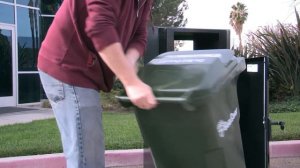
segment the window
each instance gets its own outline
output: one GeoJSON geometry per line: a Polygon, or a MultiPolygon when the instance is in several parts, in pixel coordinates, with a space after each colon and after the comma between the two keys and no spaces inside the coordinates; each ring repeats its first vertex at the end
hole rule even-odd
{"type": "Polygon", "coordinates": [[[1,3],[1,1],[14,3],[14,0],[0,0],[1,3]]]}
{"type": "Polygon", "coordinates": [[[40,81],[39,74],[19,74],[19,103],[25,103],[36,102],[40,101],[40,81]]]}
{"type": "Polygon", "coordinates": [[[53,15],[56,13],[60,6],[63,0],[42,0],[41,7],[41,12],[42,14],[53,15]]]}
{"type": "Polygon", "coordinates": [[[55,17],[42,17],[42,23],[41,21],[42,25],[41,30],[42,31],[41,35],[42,37],[42,41],[46,35],[49,28],[54,18],[55,17]]]}
{"type": "Polygon", "coordinates": [[[29,6],[35,7],[39,7],[40,5],[40,0],[16,0],[17,4],[29,6]]]}
{"type": "Polygon", "coordinates": [[[12,68],[13,68],[12,61],[13,54],[12,53],[12,34],[11,30],[0,29],[0,74],[0,97],[5,96],[12,96],[13,94],[13,87],[12,89],[13,84],[12,73],[13,75],[12,68]]]}
{"type": "Polygon", "coordinates": [[[38,10],[30,9],[21,7],[17,7],[17,16],[18,26],[17,30],[18,34],[18,65],[19,71],[37,71],[37,58],[38,52],[40,45],[40,36],[39,23],[39,19],[38,10]]]}
{"type": "Polygon", "coordinates": [[[0,2],[0,22],[4,23],[13,24],[15,23],[14,18],[14,7],[10,5],[2,4],[0,2]]]}

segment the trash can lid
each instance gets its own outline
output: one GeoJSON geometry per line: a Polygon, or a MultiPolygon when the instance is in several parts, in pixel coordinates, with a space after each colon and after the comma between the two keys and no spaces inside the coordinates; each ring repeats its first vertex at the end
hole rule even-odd
{"type": "Polygon", "coordinates": [[[238,60],[243,58],[241,58],[235,57],[233,51],[228,49],[216,49],[212,50],[204,50],[184,51],[173,51],[164,53],[158,56],[147,64],[158,65],[166,65],[187,64],[201,64],[205,63],[206,64],[210,64],[215,61],[218,60],[223,64],[226,66],[232,62],[238,60]]]}

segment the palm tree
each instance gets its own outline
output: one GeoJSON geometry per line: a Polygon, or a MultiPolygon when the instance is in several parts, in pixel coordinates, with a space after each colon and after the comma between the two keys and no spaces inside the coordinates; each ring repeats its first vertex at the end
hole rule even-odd
{"type": "Polygon", "coordinates": [[[239,2],[237,2],[237,4],[232,6],[232,11],[230,13],[230,24],[233,28],[238,36],[239,40],[239,50],[242,54],[243,47],[242,49],[242,37],[241,37],[243,29],[243,25],[247,19],[248,15],[247,9],[245,5],[239,2]]]}

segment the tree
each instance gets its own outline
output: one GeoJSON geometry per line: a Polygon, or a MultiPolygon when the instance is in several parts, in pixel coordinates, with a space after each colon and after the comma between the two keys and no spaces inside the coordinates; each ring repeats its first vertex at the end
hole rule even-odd
{"type": "Polygon", "coordinates": [[[239,40],[239,50],[242,54],[243,49],[242,42],[242,37],[241,37],[243,29],[243,25],[247,19],[248,15],[247,9],[245,5],[239,2],[237,2],[237,4],[232,6],[232,11],[230,13],[230,24],[233,28],[238,36],[239,40]]]}
{"type": "Polygon", "coordinates": [[[168,27],[183,27],[186,25],[187,21],[188,20],[184,18],[184,11],[188,9],[188,5],[186,1],[187,0],[154,0],[154,3],[152,9],[152,21],[153,25],[157,26],[168,27]]]}

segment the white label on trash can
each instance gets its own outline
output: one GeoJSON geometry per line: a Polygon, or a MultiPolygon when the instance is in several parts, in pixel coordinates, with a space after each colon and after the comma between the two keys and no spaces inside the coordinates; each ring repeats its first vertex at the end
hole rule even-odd
{"type": "Polygon", "coordinates": [[[247,72],[258,72],[258,65],[256,64],[248,64],[247,67],[247,72]]]}
{"type": "Polygon", "coordinates": [[[238,111],[237,113],[237,107],[233,113],[230,113],[230,117],[227,121],[221,120],[218,122],[217,126],[217,130],[219,134],[220,137],[225,137],[225,132],[229,129],[237,115],[238,111]]]}

